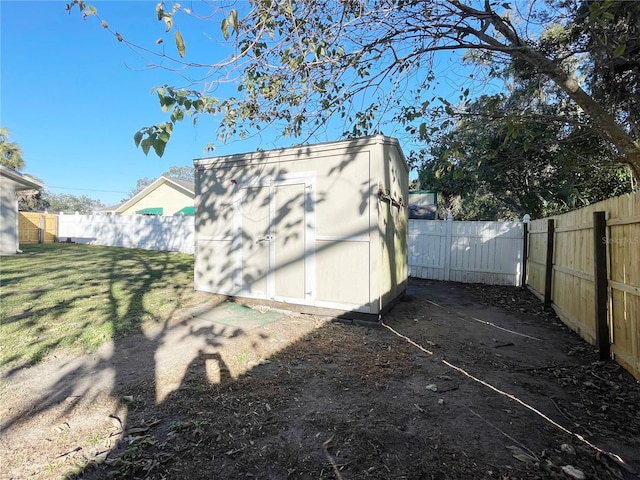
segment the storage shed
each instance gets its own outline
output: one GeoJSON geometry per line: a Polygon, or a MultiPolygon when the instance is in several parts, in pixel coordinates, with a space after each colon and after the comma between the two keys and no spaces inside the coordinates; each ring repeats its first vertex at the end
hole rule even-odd
{"type": "Polygon", "coordinates": [[[407,284],[407,221],[408,169],[404,155],[396,139],[380,135],[370,137],[282,149],[194,160],[196,176],[195,288],[201,291],[289,304],[289,308],[312,313],[327,313],[344,317],[377,320],[405,291],[407,284]]]}

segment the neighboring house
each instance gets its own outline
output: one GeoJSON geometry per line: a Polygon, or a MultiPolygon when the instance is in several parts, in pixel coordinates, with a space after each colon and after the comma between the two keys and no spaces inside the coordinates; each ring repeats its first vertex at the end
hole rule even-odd
{"type": "Polygon", "coordinates": [[[195,215],[195,183],[161,176],[130,199],[118,205],[108,207],[100,210],[100,213],[115,215],[157,215],[162,216],[195,215]]]}
{"type": "Polygon", "coordinates": [[[40,190],[45,186],[41,182],[7,167],[0,165],[0,255],[15,255],[19,250],[18,217],[18,201],[16,196],[16,192],[28,190],[40,190]]]}
{"type": "Polygon", "coordinates": [[[95,213],[106,215],[115,215],[117,211],[117,209],[123,204],[121,203],[113,205],[112,205],[105,207],[99,209],[94,212],[95,213]]]}
{"type": "Polygon", "coordinates": [[[409,218],[412,219],[433,220],[437,219],[437,192],[430,190],[417,190],[409,192],[409,218]]]}

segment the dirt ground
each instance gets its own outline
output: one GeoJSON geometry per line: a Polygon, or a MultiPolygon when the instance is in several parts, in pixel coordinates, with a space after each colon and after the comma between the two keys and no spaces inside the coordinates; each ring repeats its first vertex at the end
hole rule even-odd
{"type": "Polygon", "coordinates": [[[104,347],[95,354],[76,358],[60,356],[30,369],[3,372],[0,390],[0,478],[112,478],[409,479],[579,479],[637,479],[640,468],[640,384],[614,362],[601,362],[592,348],[569,330],[528,291],[512,288],[412,280],[407,294],[376,329],[333,322],[313,316],[254,310],[254,320],[235,325],[224,320],[224,314],[192,316],[213,309],[216,298],[203,295],[201,305],[180,312],[171,321],[104,347]]]}

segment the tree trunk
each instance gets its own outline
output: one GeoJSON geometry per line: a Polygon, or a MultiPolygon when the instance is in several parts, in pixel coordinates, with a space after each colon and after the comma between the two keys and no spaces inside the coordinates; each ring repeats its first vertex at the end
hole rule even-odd
{"type": "Polygon", "coordinates": [[[507,38],[512,46],[504,48],[504,52],[537,68],[539,72],[545,74],[561,88],[591,118],[594,125],[601,130],[602,134],[615,146],[619,153],[618,162],[629,165],[636,179],[640,179],[640,143],[632,137],[616,122],[615,118],[580,87],[579,83],[558,64],[534,49],[527,46],[504,21],[500,16],[493,14],[491,18],[491,22],[497,30],[507,38]]]}

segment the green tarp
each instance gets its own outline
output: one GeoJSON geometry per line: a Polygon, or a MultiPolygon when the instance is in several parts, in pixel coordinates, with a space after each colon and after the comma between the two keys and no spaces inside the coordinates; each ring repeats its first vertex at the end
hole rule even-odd
{"type": "Polygon", "coordinates": [[[135,212],[136,214],[147,215],[162,215],[163,213],[163,208],[161,207],[152,207],[150,208],[146,208],[139,210],[135,212]]]}
{"type": "Polygon", "coordinates": [[[193,206],[187,206],[174,213],[174,216],[178,216],[182,215],[189,216],[194,216],[195,214],[195,207],[193,206]]]}

